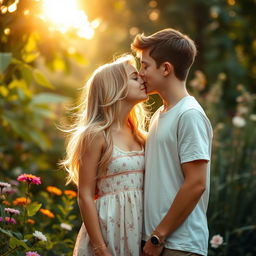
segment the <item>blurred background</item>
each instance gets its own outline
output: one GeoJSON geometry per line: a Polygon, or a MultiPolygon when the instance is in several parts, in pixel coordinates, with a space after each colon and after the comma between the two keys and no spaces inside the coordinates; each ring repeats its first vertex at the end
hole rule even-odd
{"type": "MultiPolygon", "coordinates": [[[[28,0],[0,0],[0,181],[10,182],[17,192],[8,194],[1,202],[1,207],[14,207],[14,200],[26,192],[23,187],[15,181],[19,174],[30,173],[41,177],[42,185],[33,187],[30,197],[35,202],[41,202],[42,206],[52,212],[53,218],[36,211],[31,217],[34,223],[28,226],[26,231],[20,222],[15,226],[0,228],[0,235],[10,243],[3,243],[1,255],[25,255],[26,247],[18,242],[35,229],[45,232],[48,238],[47,246],[37,248],[41,255],[72,255],[72,249],[81,221],[78,207],[75,198],[63,196],[66,190],[77,190],[73,185],[65,186],[65,172],[58,167],[58,162],[63,158],[65,151],[65,136],[58,127],[67,127],[71,120],[71,107],[75,105],[81,93],[81,89],[94,69],[121,54],[130,51],[130,45],[137,33],[150,34],[166,27],[172,27],[190,36],[197,43],[198,55],[187,82],[190,93],[196,97],[205,109],[214,129],[214,135],[212,159],[211,196],[208,211],[210,238],[218,234],[223,237],[223,243],[216,247],[209,243],[209,255],[233,255],[249,256],[256,255],[256,208],[255,204],[256,192],[256,86],[256,0],[158,0],[28,0]],[[55,193],[46,188],[53,185],[62,192],[55,193]],[[61,222],[70,225],[68,229],[60,228],[61,222]],[[11,254],[3,254],[10,249],[14,249],[11,254]]],[[[152,112],[161,104],[159,97],[153,95],[150,100],[154,102],[152,112]]]]}

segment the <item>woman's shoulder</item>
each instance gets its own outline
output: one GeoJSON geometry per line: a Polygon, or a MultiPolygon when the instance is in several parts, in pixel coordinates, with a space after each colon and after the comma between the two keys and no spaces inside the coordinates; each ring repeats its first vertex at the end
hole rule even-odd
{"type": "Polygon", "coordinates": [[[103,131],[99,132],[93,135],[93,136],[90,142],[89,149],[96,150],[94,149],[98,149],[100,150],[104,148],[105,148],[106,145],[106,141],[105,136],[103,131]]]}

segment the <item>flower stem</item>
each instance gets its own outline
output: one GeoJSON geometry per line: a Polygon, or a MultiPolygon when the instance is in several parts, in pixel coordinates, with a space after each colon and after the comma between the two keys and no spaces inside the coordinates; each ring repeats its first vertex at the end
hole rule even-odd
{"type": "Polygon", "coordinates": [[[24,233],[26,230],[26,226],[27,212],[27,206],[29,194],[29,191],[30,183],[27,183],[27,192],[24,194],[26,195],[26,199],[24,207],[24,219],[23,223],[24,229],[24,233]]]}
{"type": "Polygon", "coordinates": [[[0,255],[2,256],[6,256],[13,252],[14,251],[19,247],[21,246],[17,246],[8,251],[3,254],[0,255]]]}

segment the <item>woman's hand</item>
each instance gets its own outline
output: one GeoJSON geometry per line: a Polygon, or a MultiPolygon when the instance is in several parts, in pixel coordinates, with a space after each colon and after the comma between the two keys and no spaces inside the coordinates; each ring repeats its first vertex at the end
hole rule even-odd
{"type": "Polygon", "coordinates": [[[112,256],[107,247],[105,246],[106,247],[101,247],[96,250],[94,250],[94,255],[97,256],[112,256]]]}

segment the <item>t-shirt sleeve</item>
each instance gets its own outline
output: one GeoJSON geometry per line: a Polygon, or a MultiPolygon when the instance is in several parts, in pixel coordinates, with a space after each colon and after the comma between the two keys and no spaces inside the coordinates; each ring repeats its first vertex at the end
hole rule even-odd
{"type": "Polygon", "coordinates": [[[197,160],[210,160],[211,151],[212,131],[211,125],[208,119],[199,111],[195,109],[190,109],[183,113],[180,118],[178,128],[177,134],[178,138],[178,150],[181,164],[184,163],[197,160]]]}

